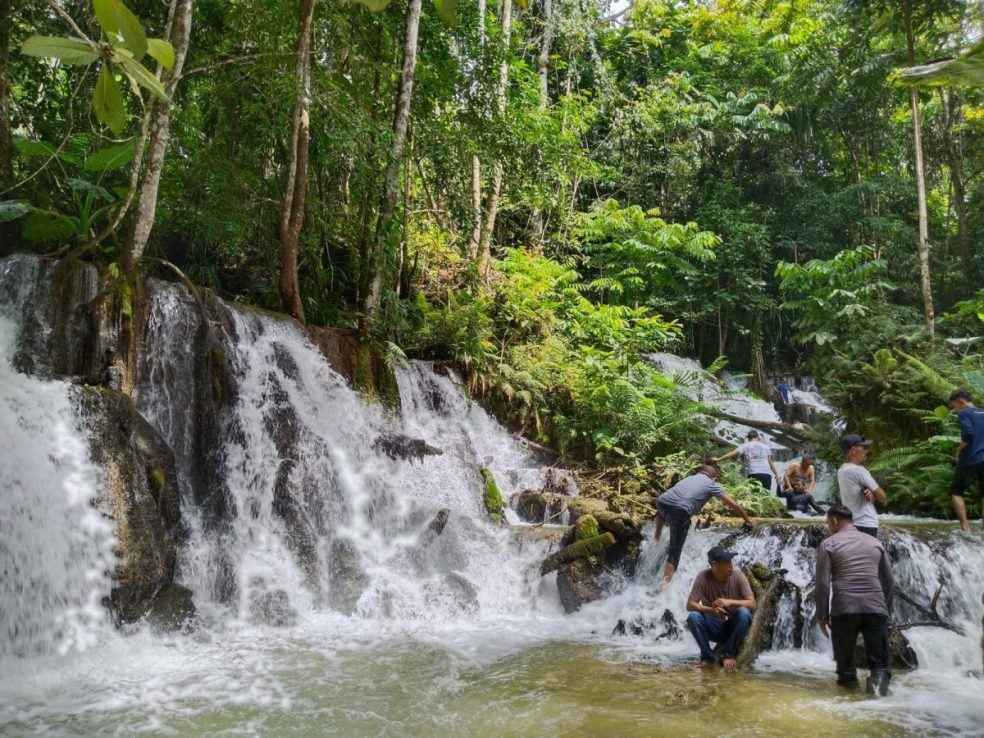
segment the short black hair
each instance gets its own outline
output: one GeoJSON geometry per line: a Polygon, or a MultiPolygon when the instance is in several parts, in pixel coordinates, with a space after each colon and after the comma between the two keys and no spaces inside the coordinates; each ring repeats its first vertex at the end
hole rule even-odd
{"type": "Polygon", "coordinates": [[[811,453],[806,453],[802,455],[801,460],[804,461],[811,461],[811,462],[815,461],[815,454],[811,453]]]}
{"type": "Polygon", "coordinates": [[[746,439],[757,438],[761,435],[754,429],[749,431],[746,435],[746,439]]]}
{"type": "Polygon", "coordinates": [[[853,513],[849,508],[842,504],[835,504],[830,506],[827,512],[827,517],[842,520],[853,521],[853,513]]]}
{"type": "Polygon", "coordinates": [[[719,472],[717,468],[711,465],[703,465],[699,470],[699,472],[704,474],[714,480],[717,480],[719,476],[719,472]]]}
{"type": "Polygon", "coordinates": [[[956,400],[964,400],[971,403],[971,398],[969,392],[963,389],[959,389],[951,393],[949,397],[949,402],[952,402],[956,400]]]}

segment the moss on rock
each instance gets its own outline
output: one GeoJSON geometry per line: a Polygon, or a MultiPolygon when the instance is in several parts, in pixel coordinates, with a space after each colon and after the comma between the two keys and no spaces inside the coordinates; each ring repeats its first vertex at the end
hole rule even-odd
{"type": "Polygon", "coordinates": [[[581,541],[594,538],[599,535],[599,527],[598,522],[594,516],[590,515],[585,515],[578,518],[576,525],[576,536],[577,540],[581,541]]]}
{"type": "Polygon", "coordinates": [[[482,467],[481,472],[484,482],[484,503],[490,517],[497,522],[501,522],[504,520],[505,502],[498,487],[493,474],[490,469],[486,467],[482,467]]]}

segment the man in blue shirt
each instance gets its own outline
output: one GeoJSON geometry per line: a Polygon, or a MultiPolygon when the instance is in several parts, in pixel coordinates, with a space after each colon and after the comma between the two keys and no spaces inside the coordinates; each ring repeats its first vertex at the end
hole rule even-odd
{"type": "Polygon", "coordinates": [[[951,487],[951,499],[953,508],[964,531],[970,530],[964,497],[966,490],[976,477],[978,484],[978,489],[984,503],[984,409],[975,407],[967,390],[956,390],[949,398],[950,406],[958,415],[961,432],[961,441],[956,452],[956,466],[951,487]]]}

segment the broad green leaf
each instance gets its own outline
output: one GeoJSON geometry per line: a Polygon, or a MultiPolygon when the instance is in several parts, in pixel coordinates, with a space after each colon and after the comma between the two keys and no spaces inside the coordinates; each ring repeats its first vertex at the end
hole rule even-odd
{"type": "Polygon", "coordinates": [[[114,55],[114,60],[120,65],[127,76],[132,82],[145,88],[164,101],[170,102],[160,82],[155,75],[140,63],[131,58],[121,55],[114,55]]]}
{"type": "Polygon", "coordinates": [[[456,12],[458,4],[458,0],[432,0],[438,16],[443,23],[448,26],[453,26],[457,24],[457,17],[456,12]]]}
{"type": "Polygon", "coordinates": [[[25,222],[21,235],[25,240],[36,242],[66,241],[77,234],[76,222],[63,214],[50,210],[34,209],[25,222]]]}
{"type": "Polygon", "coordinates": [[[94,91],[92,103],[98,121],[108,127],[113,133],[118,135],[124,128],[126,120],[126,114],[121,94],[117,84],[109,70],[108,65],[104,64],[101,69],[94,91]]]}
{"type": "Polygon", "coordinates": [[[26,201],[20,200],[13,200],[11,201],[0,201],[0,223],[9,222],[20,218],[32,211],[30,204],[26,201]]]}
{"type": "Polygon", "coordinates": [[[148,42],[141,22],[135,15],[118,0],[93,0],[93,5],[96,17],[103,29],[109,32],[118,34],[122,39],[122,45],[133,53],[136,59],[140,59],[148,52],[148,42]]]}
{"type": "Polygon", "coordinates": [[[89,172],[100,172],[125,166],[133,160],[135,153],[135,141],[132,139],[123,143],[104,148],[87,157],[84,164],[84,169],[89,172]]]}
{"type": "Polygon", "coordinates": [[[66,64],[73,65],[84,65],[89,64],[97,60],[99,56],[90,45],[78,38],[64,37],[30,36],[21,46],[22,53],[32,56],[50,58],[56,58],[66,64]]]}
{"type": "Polygon", "coordinates": [[[71,189],[91,195],[95,198],[110,201],[114,200],[113,196],[104,188],[100,186],[79,178],[69,177],[64,180],[71,189]]]}
{"type": "Polygon", "coordinates": [[[376,13],[381,12],[389,5],[391,0],[351,0],[366,7],[372,12],[376,13]]]}
{"type": "Polygon", "coordinates": [[[148,54],[166,68],[170,69],[174,67],[175,57],[173,46],[168,42],[161,39],[153,38],[148,39],[148,54]]]}

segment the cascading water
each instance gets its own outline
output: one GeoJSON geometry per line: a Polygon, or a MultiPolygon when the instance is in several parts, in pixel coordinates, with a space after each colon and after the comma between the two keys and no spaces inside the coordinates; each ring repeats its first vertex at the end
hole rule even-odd
{"type": "MultiPolygon", "coordinates": [[[[983,720],[979,681],[963,674],[978,665],[984,550],[979,540],[950,530],[898,529],[889,540],[901,585],[918,602],[930,603],[941,575],[947,580],[936,609],[966,634],[921,626],[907,631],[924,668],[895,678],[893,696],[873,704],[842,696],[834,689],[828,644],[815,629],[811,600],[813,553],[803,537],[767,529],[737,542],[741,562],[757,560],[787,572],[773,643],[750,675],[702,675],[679,664],[696,656],[688,634],[657,639],[659,626],[640,637],[611,637],[616,621],[652,623],[668,608],[681,625],[687,591],[709,548],[727,531],[692,531],[676,578],[667,592],[656,594],[665,548],[646,539],[634,579],[614,582],[613,596],[563,616],[553,576],[538,576],[550,539],[491,524],[483,508],[481,467],[489,467],[505,496],[545,482],[541,463],[469,398],[454,375],[416,361],[399,369],[400,415],[366,403],[344,383],[297,323],[214,301],[204,306],[182,286],[153,283],[134,380],[134,405],[173,450],[183,523],[176,577],[193,591],[201,615],[192,633],[163,635],[138,627],[117,638],[98,605],[110,585],[112,531],[88,502],[100,489],[98,470],[91,469],[70,386],[5,370],[0,379],[4,410],[0,510],[4,623],[0,648],[0,733],[15,735],[41,734],[494,735],[623,734],[840,735],[975,734],[983,720]],[[56,604],[15,599],[43,578],[56,604]],[[29,636],[8,627],[12,601],[15,622],[39,625],[29,636]],[[446,508],[450,514],[439,535],[432,526],[446,508]],[[409,459],[391,450],[409,440],[409,459]],[[9,406],[30,422],[14,423],[9,406]]],[[[44,306],[49,281],[40,270],[24,281],[17,295],[0,281],[7,303],[44,306]]],[[[18,324],[48,338],[16,341],[38,354],[53,332],[48,311],[18,310],[18,324]]],[[[14,354],[16,324],[0,322],[0,350],[14,354]]],[[[915,609],[897,610],[901,619],[918,619],[915,609]]]]}
{"type": "Polygon", "coordinates": [[[62,382],[38,379],[16,372],[10,364],[19,331],[16,323],[0,311],[0,447],[4,450],[0,469],[0,611],[0,660],[88,648],[109,619],[100,601],[111,591],[108,573],[114,566],[112,526],[92,505],[99,492],[98,474],[89,461],[89,448],[79,426],[71,395],[72,387],[62,382]]]}

